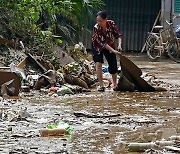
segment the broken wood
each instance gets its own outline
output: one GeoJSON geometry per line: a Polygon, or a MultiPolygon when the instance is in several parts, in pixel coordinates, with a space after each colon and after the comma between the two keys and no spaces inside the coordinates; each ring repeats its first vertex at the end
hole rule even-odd
{"type": "Polygon", "coordinates": [[[1,85],[1,95],[4,96],[8,95],[9,96],[13,96],[15,92],[15,84],[14,79],[13,79],[9,81],[4,83],[4,84],[1,85]]]}
{"type": "Polygon", "coordinates": [[[4,70],[0,70],[0,86],[1,86],[5,83],[11,80],[14,80],[14,88],[15,88],[13,93],[12,96],[18,96],[19,94],[19,90],[21,85],[20,81],[20,77],[14,73],[10,72],[10,69],[6,71],[4,70]]]}
{"type": "Polygon", "coordinates": [[[30,53],[27,54],[29,61],[30,61],[36,64],[43,72],[43,73],[47,72],[47,69],[38,62],[30,53]]]}
{"type": "Polygon", "coordinates": [[[76,117],[80,117],[93,118],[108,118],[121,116],[121,114],[105,115],[98,115],[92,114],[94,115],[90,114],[87,114],[79,112],[74,112],[74,114],[76,117]]]}

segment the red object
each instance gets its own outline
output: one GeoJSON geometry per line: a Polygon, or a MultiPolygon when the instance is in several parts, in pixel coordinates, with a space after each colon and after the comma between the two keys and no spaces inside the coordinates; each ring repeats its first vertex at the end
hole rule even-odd
{"type": "Polygon", "coordinates": [[[117,39],[121,37],[123,35],[121,34],[120,34],[118,29],[114,22],[115,21],[109,20],[107,20],[107,26],[106,31],[103,31],[102,27],[101,27],[97,24],[93,27],[92,44],[94,49],[99,52],[104,48],[106,44],[107,44],[113,48],[115,48],[114,39],[115,38],[117,39]]]}
{"type": "Polygon", "coordinates": [[[56,92],[59,88],[57,87],[52,87],[48,89],[50,90],[48,91],[52,92],[56,92]]]}

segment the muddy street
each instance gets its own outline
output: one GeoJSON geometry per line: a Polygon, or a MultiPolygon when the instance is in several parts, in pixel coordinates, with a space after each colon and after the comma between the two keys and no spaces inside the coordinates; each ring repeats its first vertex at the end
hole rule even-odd
{"type": "MultiPolygon", "coordinates": [[[[104,153],[121,154],[128,153],[127,144],[133,142],[149,142],[164,139],[168,140],[171,135],[180,135],[180,69],[180,65],[168,59],[162,59],[161,62],[152,62],[148,61],[146,56],[142,55],[140,56],[130,55],[129,58],[142,69],[142,73],[149,73],[154,75],[157,79],[166,83],[168,91],[162,92],[151,92],[147,93],[143,92],[115,92],[109,89],[107,89],[104,93],[98,92],[94,89],[89,93],[85,93],[74,95],[56,96],[58,95],[50,95],[37,91],[33,91],[30,93],[21,93],[21,98],[18,100],[7,100],[0,98],[1,103],[0,105],[1,111],[0,124],[0,153],[28,153],[32,154],[37,153],[70,153],[78,154],[83,153],[104,153]],[[56,123],[60,121],[64,121],[71,125],[74,129],[73,134],[61,137],[40,137],[39,130],[46,127],[47,125],[56,123]],[[15,112],[20,110],[23,115],[21,118],[14,118],[15,112]],[[1,119],[2,115],[8,110],[9,111],[6,120],[1,119]]],[[[177,153],[161,149],[158,153],[177,153]]]]}

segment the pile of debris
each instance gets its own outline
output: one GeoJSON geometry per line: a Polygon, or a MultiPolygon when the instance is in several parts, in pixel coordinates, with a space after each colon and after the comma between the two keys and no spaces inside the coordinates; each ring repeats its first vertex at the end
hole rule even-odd
{"type": "MultiPolygon", "coordinates": [[[[80,43],[75,45],[75,47],[68,49],[68,52],[64,52],[61,48],[57,46],[53,46],[52,51],[53,56],[56,63],[53,63],[53,60],[51,59],[52,63],[42,58],[44,55],[40,57],[34,57],[29,53],[25,53],[24,47],[21,48],[24,50],[23,55],[21,52],[21,57],[15,62],[10,63],[9,67],[0,67],[0,96],[18,96],[20,90],[24,92],[29,92],[30,89],[39,90],[45,92],[57,93],[58,95],[71,94],[82,92],[89,92],[91,88],[97,86],[97,79],[95,75],[95,67],[94,63],[88,60],[87,55],[86,48],[80,43]],[[21,59],[24,57],[24,59],[18,63],[16,62],[21,59]],[[57,62],[59,64],[56,66],[57,62]]],[[[118,75],[118,85],[115,91],[136,91],[145,92],[164,91],[167,89],[159,87],[154,86],[161,86],[162,84],[155,77],[148,75],[150,74],[143,75],[141,69],[126,57],[120,54],[120,60],[121,68],[118,75]]],[[[108,85],[105,87],[110,87],[111,82],[112,84],[111,76],[108,71],[108,67],[102,67],[104,81],[108,85]]],[[[0,40],[7,45],[15,47],[15,44],[12,45],[12,42],[8,42],[8,40],[0,40]]]]}
{"type": "Polygon", "coordinates": [[[90,61],[84,59],[80,59],[76,62],[73,58],[56,46],[52,48],[56,54],[59,59],[58,69],[56,70],[53,64],[45,60],[41,57],[35,57],[28,53],[24,53],[24,59],[17,64],[17,61],[10,64],[9,67],[0,67],[0,96],[6,97],[13,96],[19,96],[19,91],[26,92],[30,92],[31,89],[38,90],[45,92],[52,93],[57,93],[58,95],[73,94],[83,92],[89,92],[91,87],[92,87],[96,84],[97,80],[94,74],[94,67],[93,63],[89,62],[90,61]]]}

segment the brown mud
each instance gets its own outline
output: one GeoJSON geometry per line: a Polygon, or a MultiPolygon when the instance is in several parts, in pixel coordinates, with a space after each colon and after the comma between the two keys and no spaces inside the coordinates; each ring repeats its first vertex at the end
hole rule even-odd
{"type": "MultiPolygon", "coordinates": [[[[103,94],[92,89],[92,92],[70,96],[52,96],[41,93],[37,91],[33,91],[30,93],[21,93],[21,99],[13,101],[1,99],[0,110],[0,153],[29,153],[33,154],[42,153],[78,153],[94,153],[123,154],[128,153],[126,145],[131,142],[150,142],[168,138],[173,135],[180,135],[180,65],[175,63],[168,59],[162,59],[161,62],[148,62],[147,57],[133,56],[131,54],[130,58],[141,68],[143,72],[154,74],[156,78],[164,82],[169,83],[168,91],[162,92],[152,92],[148,93],[142,92],[114,92],[108,89],[103,94]],[[49,124],[55,123],[62,120],[73,126],[74,132],[70,135],[63,137],[56,138],[52,137],[40,137],[39,130],[46,127],[49,124]],[[21,118],[12,119],[9,115],[19,110],[24,112],[21,118]],[[95,115],[93,116],[79,116],[73,113],[84,113],[81,115],[95,115]],[[4,114],[7,114],[8,118],[2,118],[4,114]],[[117,116],[111,116],[112,115],[119,115],[117,116]]],[[[174,153],[168,151],[164,151],[164,153],[174,153]]],[[[161,149],[160,153],[165,149],[161,149]]]]}

